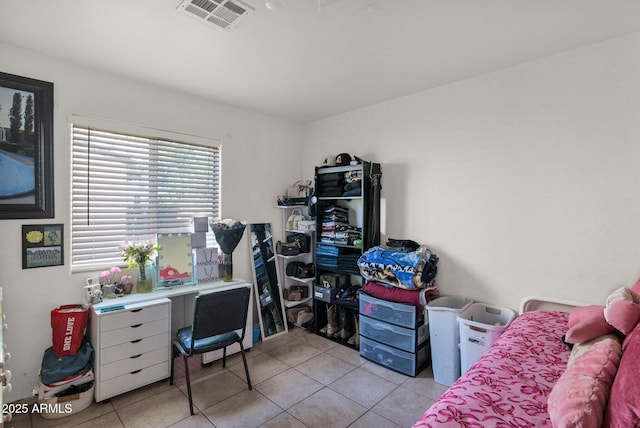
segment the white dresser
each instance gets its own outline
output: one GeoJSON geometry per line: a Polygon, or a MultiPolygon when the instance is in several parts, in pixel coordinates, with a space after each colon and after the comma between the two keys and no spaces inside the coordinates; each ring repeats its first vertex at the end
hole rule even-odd
{"type": "MultiPolygon", "coordinates": [[[[131,294],[117,299],[106,299],[101,303],[93,305],[91,317],[91,340],[94,350],[95,400],[99,402],[114,396],[169,377],[171,360],[171,344],[178,329],[192,324],[195,305],[195,296],[201,293],[217,292],[239,287],[248,287],[252,289],[252,285],[242,280],[237,279],[231,282],[218,281],[206,282],[191,286],[186,286],[156,290],[150,293],[131,294]]],[[[246,351],[252,347],[253,305],[250,303],[243,345],[246,351]]],[[[222,357],[222,350],[216,350],[202,355],[202,363],[209,363],[222,357]]],[[[240,351],[239,345],[235,344],[227,348],[227,356],[240,351]]]]}
{"type": "Polygon", "coordinates": [[[97,402],[168,377],[170,372],[171,301],[165,298],[122,305],[121,309],[111,311],[109,305],[99,308],[94,306],[91,323],[91,334],[95,355],[94,366],[95,382],[95,398],[97,402]]]}

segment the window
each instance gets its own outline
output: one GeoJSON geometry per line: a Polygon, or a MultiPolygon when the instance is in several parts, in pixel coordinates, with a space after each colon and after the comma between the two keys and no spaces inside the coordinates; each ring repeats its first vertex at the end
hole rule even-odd
{"type": "Polygon", "coordinates": [[[220,172],[220,152],[218,146],[193,144],[161,138],[120,133],[72,124],[73,147],[72,172],[72,209],[71,258],[73,271],[89,270],[123,263],[119,247],[124,241],[152,239],[159,233],[191,232],[193,216],[219,218],[220,172]]]}

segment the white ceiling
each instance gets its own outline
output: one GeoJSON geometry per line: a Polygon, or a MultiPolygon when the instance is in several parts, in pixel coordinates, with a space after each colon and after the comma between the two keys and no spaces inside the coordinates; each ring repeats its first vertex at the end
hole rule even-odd
{"type": "Polygon", "coordinates": [[[0,0],[0,41],[130,77],[140,79],[244,108],[304,123],[413,93],[578,47],[640,31],[640,0],[281,0],[285,7],[277,12],[268,11],[263,0],[244,0],[256,10],[240,20],[235,28],[226,31],[201,22],[178,11],[179,0],[0,0]]]}

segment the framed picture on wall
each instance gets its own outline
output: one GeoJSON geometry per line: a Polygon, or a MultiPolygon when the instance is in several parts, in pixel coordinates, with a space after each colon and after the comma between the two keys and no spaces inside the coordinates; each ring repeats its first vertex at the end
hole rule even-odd
{"type": "Polygon", "coordinates": [[[64,264],[64,250],[63,241],[64,237],[63,224],[43,224],[39,225],[22,225],[22,245],[23,249],[22,264],[23,269],[62,265],[64,264]]]}
{"type": "Polygon", "coordinates": [[[53,174],[53,83],[33,79],[0,72],[0,219],[54,218],[53,174]]]}

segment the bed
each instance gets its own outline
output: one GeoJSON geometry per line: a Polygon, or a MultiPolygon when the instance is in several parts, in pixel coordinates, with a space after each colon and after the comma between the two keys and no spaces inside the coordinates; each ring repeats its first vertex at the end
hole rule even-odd
{"type": "MultiPolygon", "coordinates": [[[[589,323],[589,332],[598,339],[584,340],[585,345],[573,346],[574,352],[563,340],[577,316],[588,308],[600,318],[600,307],[604,314],[605,306],[588,305],[578,302],[553,300],[537,297],[528,297],[521,304],[520,313],[486,353],[434,403],[414,425],[414,427],[509,427],[594,426],[640,426],[639,386],[619,385],[613,383],[617,368],[623,369],[622,350],[640,344],[640,326],[627,336],[603,335],[589,323]],[[625,409],[624,419],[617,425],[606,411],[609,390],[612,397],[617,388],[617,394],[625,401],[616,403],[625,409]],[[600,357],[597,371],[589,359],[576,352],[603,347],[605,342],[607,347],[600,357]],[[592,377],[584,376],[585,366],[587,371],[595,371],[592,377]],[[592,345],[603,338],[602,345],[592,345]]],[[[640,348],[635,357],[629,356],[628,373],[636,373],[639,368],[640,348]]],[[[640,298],[637,305],[640,320],[640,298]]],[[[596,354],[593,350],[587,356],[596,354]]]]}

